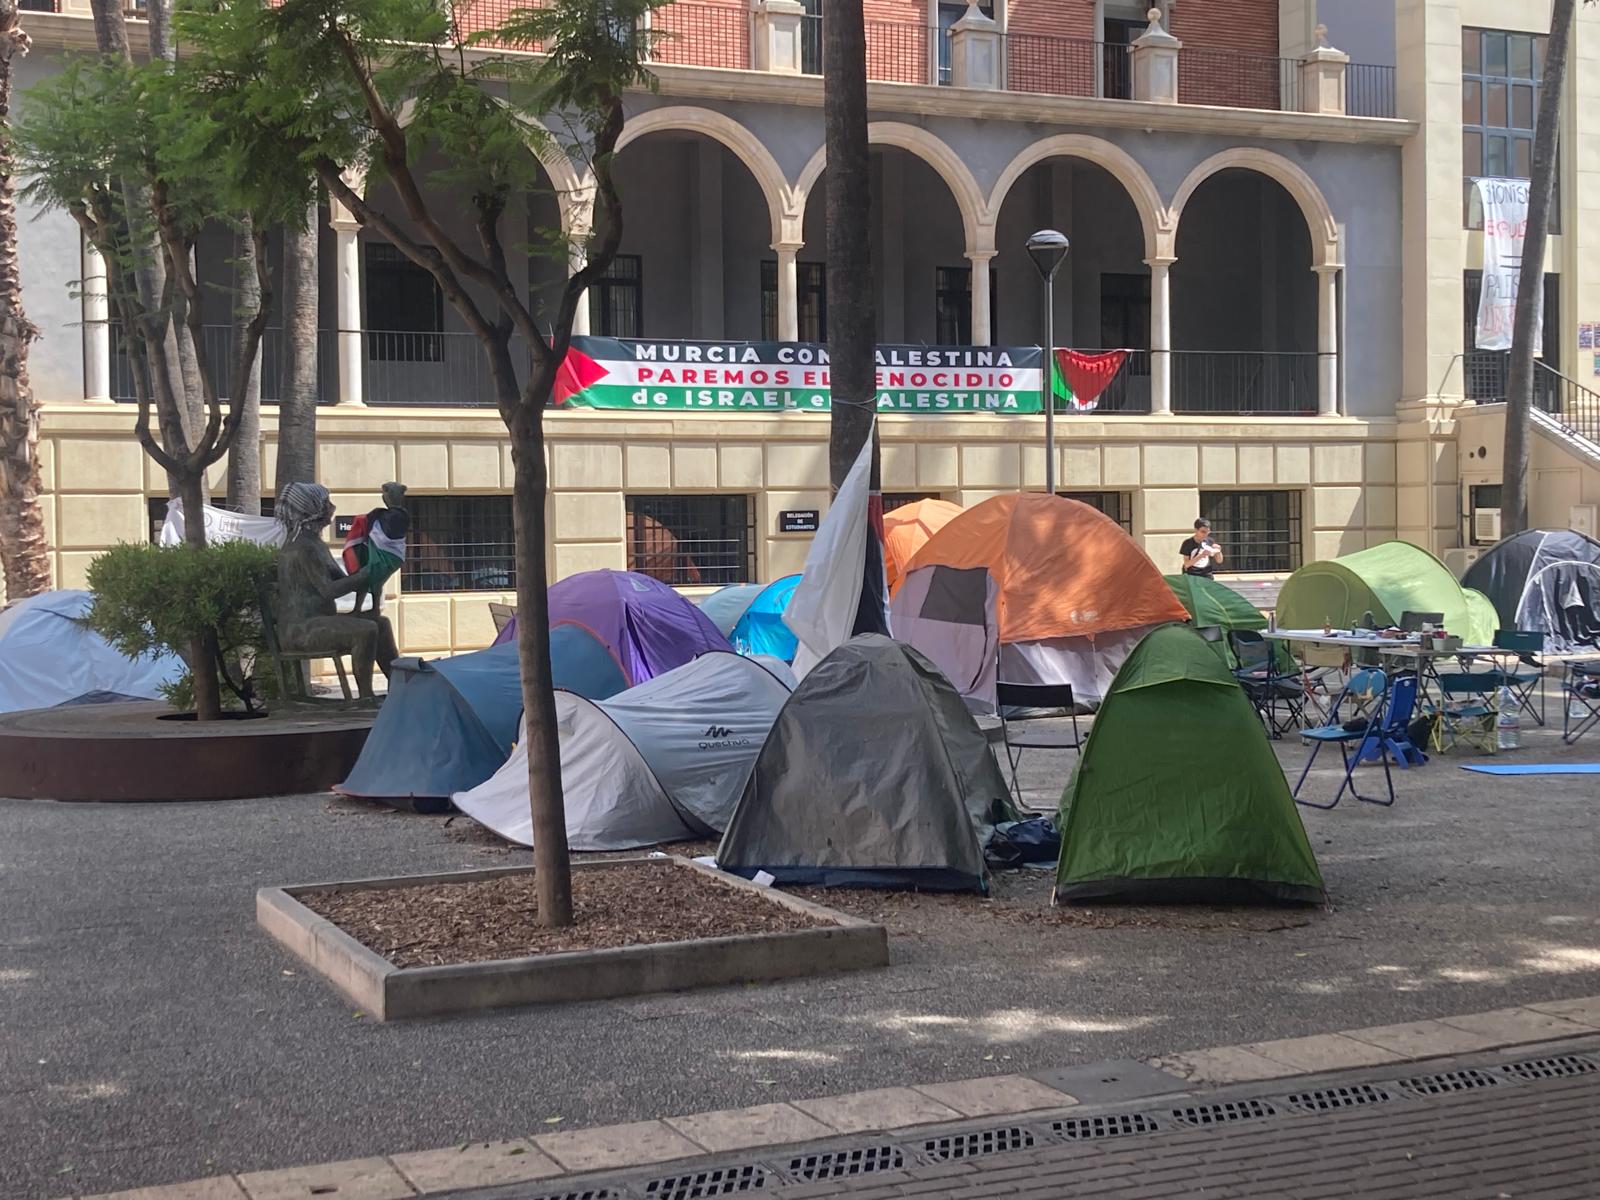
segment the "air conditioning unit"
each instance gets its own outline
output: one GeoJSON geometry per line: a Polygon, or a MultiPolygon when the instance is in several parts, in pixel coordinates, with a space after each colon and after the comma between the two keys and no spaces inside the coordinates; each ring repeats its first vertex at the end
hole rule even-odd
{"type": "Polygon", "coordinates": [[[1500,540],[1500,510],[1496,508],[1481,508],[1472,510],[1472,540],[1479,544],[1492,544],[1500,540]]]}
{"type": "Polygon", "coordinates": [[[1483,549],[1475,547],[1451,548],[1443,551],[1443,561],[1452,574],[1459,579],[1474,562],[1481,557],[1483,549]]]}
{"type": "Polygon", "coordinates": [[[1571,505],[1569,520],[1569,528],[1590,537],[1600,537],[1596,530],[1600,525],[1600,520],[1597,520],[1597,506],[1592,504],[1571,505]]]}

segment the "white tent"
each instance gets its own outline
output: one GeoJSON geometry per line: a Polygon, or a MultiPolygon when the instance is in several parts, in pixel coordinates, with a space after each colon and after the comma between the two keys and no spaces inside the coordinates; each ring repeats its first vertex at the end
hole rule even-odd
{"type": "Polygon", "coordinates": [[[21,600],[0,611],[0,712],[57,706],[101,693],[125,698],[159,699],[159,685],[179,678],[184,664],[172,657],[129,659],[78,621],[90,608],[91,593],[81,590],[58,590],[21,600]]]}
{"type": "MultiPolygon", "coordinates": [[[[603,701],[593,701],[564,690],[555,692],[569,848],[576,850],[618,850],[718,834],[727,826],[754,762],[791,688],[759,663],[731,652],[712,652],[603,701]]],[[[460,810],[508,840],[532,846],[525,725],[509,761],[487,782],[451,797],[460,810]]]]}

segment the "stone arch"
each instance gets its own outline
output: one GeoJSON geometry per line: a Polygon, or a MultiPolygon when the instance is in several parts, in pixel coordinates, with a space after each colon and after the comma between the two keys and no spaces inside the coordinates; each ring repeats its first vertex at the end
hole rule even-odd
{"type": "MultiPolygon", "coordinates": [[[[907,151],[926,162],[947,183],[960,215],[968,251],[993,250],[992,227],[984,224],[985,201],[977,182],[964,162],[942,139],[920,127],[898,122],[871,122],[868,129],[869,144],[890,145],[907,151]],[[989,229],[988,245],[983,244],[979,232],[984,229],[989,229]]],[[[797,234],[811,192],[825,167],[825,147],[819,147],[803,169],[793,189],[795,200],[794,221],[797,234]]]]}
{"type": "Polygon", "coordinates": [[[1141,224],[1146,259],[1172,256],[1174,220],[1170,217],[1157,189],[1144,168],[1123,149],[1103,139],[1083,134],[1059,134],[1030,144],[1017,154],[1001,173],[988,198],[983,213],[983,224],[992,230],[998,221],[1004,203],[1011,189],[1029,168],[1052,158],[1077,158],[1103,168],[1121,183],[1133,204],[1141,224]]]}
{"type": "Polygon", "coordinates": [[[669,130],[679,130],[697,133],[719,142],[743,162],[754,178],[768,204],[774,244],[785,240],[786,220],[792,208],[792,193],[782,170],[764,144],[742,124],[719,112],[695,106],[668,106],[649,110],[628,118],[616,146],[618,152],[634,141],[649,134],[669,130]]]}
{"type": "Polygon", "coordinates": [[[1318,186],[1302,168],[1277,153],[1256,147],[1235,147],[1212,155],[1194,168],[1180,186],[1169,209],[1171,226],[1175,234],[1185,206],[1196,189],[1215,173],[1231,168],[1246,169],[1268,176],[1283,186],[1298,205],[1307,223],[1311,241],[1313,269],[1336,269],[1342,266],[1339,229],[1326,199],[1318,186]]]}

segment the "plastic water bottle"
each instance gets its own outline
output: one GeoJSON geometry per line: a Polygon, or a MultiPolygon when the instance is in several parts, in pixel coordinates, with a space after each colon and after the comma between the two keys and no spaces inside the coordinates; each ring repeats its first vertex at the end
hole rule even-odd
{"type": "Polygon", "coordinates": [[[1496,722],[1496,742],[1498,750],[1503,751],[1518,749],[1520,740],[1520,705],[1510,686],[1503,686],[1500,692],[1496,722]]]}

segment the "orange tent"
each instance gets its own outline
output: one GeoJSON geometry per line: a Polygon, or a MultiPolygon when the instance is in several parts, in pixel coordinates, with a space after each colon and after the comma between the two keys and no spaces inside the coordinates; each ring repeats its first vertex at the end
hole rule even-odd
{"type": "Polygon", "coordinates": [[[954,502],[931,498],[908,503],[885,513],[883,517],[885,562],[888,586],[892,594],[903,575],[905,566],[930,538],[964,510],[954,502]]]}
{"type": "Polygon", "coordinates": [[[1188,614],[1148,556],[1117,523],[1087,504],[1044,493],[997,495],[961,513],[931,537],[903,568],[906,575],[922,567],[986,568],[999,588],[997,616],[1001,643],[1036,642],[1059,638],[1093,638],[1097,635],[1187,619],[1188,614]]]}

